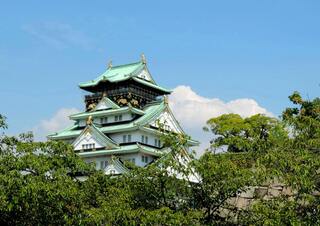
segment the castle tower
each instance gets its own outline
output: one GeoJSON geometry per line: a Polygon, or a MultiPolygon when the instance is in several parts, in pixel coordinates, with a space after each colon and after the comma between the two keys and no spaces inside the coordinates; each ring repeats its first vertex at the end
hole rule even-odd
{"type": "MultiPolygon", "coordinates": [[[[111,61],[106,71],[96,79],[80,84],[80,88],[90,93],[85,96],[85,111],[83,112],[71,115],[69,118],[75,122],[72,126],[56,133],[51,134],[47,137],[51,140],[61,140],[73,145],[74,149],[87,162],[94,162],[97,169],[104,170],[106,174],[121,174],[127,171],[123,164],[124,161],[130,161],[139,166],[144,166],[151,163],[158,158],[166,151],[163,147],[160,139],[161,133],[158,125],[162,125],[164,130],[184,134],[184,132],[172,113],[169,107],[166,95],[170,95],[171,91],[156,84],[151,75],[147,67],[145,57],[142,55],[141,61],[134,63],[116,66],[112,66],[111,61]]],[[[193,146],[199,143],[193,140],[189,140],[188,145],[193,146]]]]}

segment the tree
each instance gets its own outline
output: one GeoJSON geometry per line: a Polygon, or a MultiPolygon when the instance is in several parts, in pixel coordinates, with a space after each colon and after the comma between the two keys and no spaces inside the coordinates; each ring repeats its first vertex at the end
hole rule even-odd
{"type": "Polygon", "coordinates": [[[285,149],[270,150],[266,153],[258,157],[256,163],[256,173],[264,176],[265,181],[269,181],[270,185],[274,181],[280,182],[287,188],[291,190],[290,194],[284,194],[268,199],[261,198],[261,199],[256,198],[254,205],[250,209],[241,212],[239,219],[240,223],[246,225],[320,225],[320,220],[319,216],[320,212],[320,199],[319,195],[320,187],[320,176],[319,172],[320,166],[320,156],[316,153],[310,152],[309,150],[289,149],[285,149]]]}
{"type": "MultiPolygon", "coordinates": [[[[289,108],[283,113],[282,121],[262,115],[255,115],[248,118],[243,118],[235,114],[229,114],[208,120],[207,129],[215,134],[213,148],[227,147],[228,152],[217,154],[207,151],[199,160],[186,153],[184,147],[187,143],[188,138],[174,133],[167,133],[162,137],[162,141],[167,149],[158,160],[144,168],[137,167],[127,162],[123,163],[130,169],[129,173],[117,177],[104,175],[103,171],[97,171],[94,166],[86,163],[74,152],[71,146],[58,142],[34,142],[31,132],[17,137],[7,137],[3,131],[0,136],[0,223],[4,225],[238,225],[303,225],[320,224],[319,216],[320,212],[320,156],[315,150],[318,138],[318,100],[304,102],[297,93],[289,97],[300,108],[289,108]],[[269,200],[257,198],[249,209],[239,209],[234,206],[233,202],[240,193],[246,191],[251,187],[276,180],[293,189],[292,195],[275,197],[269,200]],[[199,182],[192,181],[190,175],[197,177],[199,182]],[[287,129],[291,135],[289,139],[287,129]]],[[[5,117],[0,116],[0,129],[6,129],[5,117]]]]}
{"type": "Polygon", "coordinates": [[[282,114],[282,118],[285,123],[290,127],[293,139],[291,140],[295,146],[300,145],[298,146],[302,148],[315,149],[320,149],[320,98],[316,98],[312,100],[303,100],[299,92],[295,91],[292,95],[289,96],[290,101],[297,107],[286,108],[282,114]]]}
{"type": "Polygon", "coordinates": [[[0,114],[0,128],[4,129],[7,128],[7,125],[5,121],[6,119],[4,116],[0,114]]]}
{"type": "MultiPolygon", "coordinates": [[[[80,172],[89,176],[95,173],[92,168],[82,161],[73,151],[72,147],[63,143],[53,142],[33,142],[31,134],[25,134],[18,137],[8,137],[3,134],[1,138],[0,167],[0,223],[4,225],[41,225],[74,224],[81,224],[84,213],[84,208],[87,204],[86,195],[86,191],[82,190],[83,184],[77,179],[76,174],[80,172]]],[[[2,128],[6,128],[4,119],[2,122],[2,128]]]]}
{"type": "Polygon", "coordinates": [[[298,92],[294,92],[289,98],[292,103],[298,107],[289,107],[283,112],[282,117],[283,122],[287,125],[290,132],[290,139],[285,143],[279,146],[275,149],[269,149],[268,152],[260,156],[257,160],[256,168],[259,173],[265,175],[265,179],[271,181],[275,179],[283,183],[292,190],[291,196],[282,195],[269,200],[256,200],[256,203],[248,211],[244,211],[239,219],[242,224],[273,225],[320,225],[320,192],[320,157],[318,152],[319,148],[320,128],[320,99],[316,98],[313,100],[303,100],[298,92]]]}
{"type": "Polygon", "coordinates": [[[274,146],[284,142],[287,138],[287,133],[282,124],[277,119],[266,116],[259,114],[247,118],[243,118],[237,114],[225,114],[218,117],[209,119],[207,122],[207,127],[203,128],[207,131],[211,131],[214,135],[214,137],[211,142],[211,147],[215,149],[219,148],[226,147],[228,152],[238,152],[259,151],[263,150],[264,151],[274,146]]]}
{"type": "MultiPolygon", "coordinates": [[[[181,172],[176,161],[176,155],[174,151],[181,143],[185,144],[186,140],[177,137],[171,144],[173,152],[166,154],[157,162],[146,168],[132,167],[131,173],[119,177],[107,176],[101,171],[96,171],[94,167],[84,162],[73,150],[72,146],[59,142],[34,142],[31,134],[24,134],[18,137],[8,137],[4,135],[1,137],[0,170],[0,223],[4,225],[116,225],[147,225],[162,224],[185,225],[198,225],[201,217],[201,211],[190,209],[188,203],[183,202],[190,190],[184,180],[179,180],[165,169],[170,165],[174,171],[181,172]],[[81,179],[85,175],[85,180],[81,179]]],[[[6,122],[3,120],[3,129],[6,122]]]]}
{"type": "Polygon", "coordinates": [[[201,223],[208,225],[228,225],[236,223],[235,218],[239,211],[231,201],[236,199],[237,195],[248,190],[249,186],[253,186],[259,183],[259,178],[256,172],[252,170],[255,163],[256,153],[228,153],[214,154],[210,152],[206,152],[199,160],[194,162],[195,169],[201,178],[201,183],[191,184],[194,203],[196,208],[204,211],[204,216],[201,223]]]}

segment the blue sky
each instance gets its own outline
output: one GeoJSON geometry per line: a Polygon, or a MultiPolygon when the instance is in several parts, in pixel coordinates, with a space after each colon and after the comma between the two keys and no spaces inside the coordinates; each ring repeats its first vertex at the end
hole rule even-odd
{"type": "Polygon", "coordinates": [[[190,86],[197,95],[208,98],[218,98],[226,102],[241,98],[249,98],[254,100],[261,106],[277,116],[288,104],[287,96],[295,90],[299,91],[306,97],[313,98],[320,95],[320,28],[320,1],[271,1],[230,1],[81,1],[77,0],[61,1],[0,1],[0,58],[1,98],[0,113],[7,116],[11,133],[17,133],[32,129],[45,119],[49,119],[61,108],[83,108],[83,93],[77,87],[78,83],[95,78],[105,70],[108,60],[113,59],[113,65],[138,61],[142,52],[146,55],[149,68],[155,79],[160,85],[173,89],[180,85],[190,86]]]}

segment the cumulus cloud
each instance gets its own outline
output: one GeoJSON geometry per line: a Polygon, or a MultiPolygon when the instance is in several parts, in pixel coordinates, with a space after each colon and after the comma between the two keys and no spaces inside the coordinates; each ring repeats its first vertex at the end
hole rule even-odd
{"type": "Polygon", "coordinates": [[[38,125],[34,127],[33,132],[34,130],[35,139],[38,140],[45,140],[46,136],[51,133],[56,132],[67,127],[68,126],[72,124],[68,116],[72,114],[80,112],[78,109],[74,108],[60,108],[51,118],[42,120],[38,125]]]}
{"type": "Polygon", "coordinates": [[[209,146],[209,141],[212,136],[211,134],[202,131],[203,126],[205,126],[206,122],[209,118],[216,117],[223,114],[231,113],[235,113],[245,117],[251,116],[259,113],[264,114],[269,116],[273,116],[271,112],[260,106],[255,100],[248,98],[236,99],[229,102],[225,102],[217,98],[209,98],[203,97],[194,92],[189,86],[184,86],[182,85],[175,88],[173,92],[169,98],[169,103],[172,110],[178,120],[186,131],[188,133],[195,139],[201,142],[201,145],[197,148],[200,153],[209,146]]]}

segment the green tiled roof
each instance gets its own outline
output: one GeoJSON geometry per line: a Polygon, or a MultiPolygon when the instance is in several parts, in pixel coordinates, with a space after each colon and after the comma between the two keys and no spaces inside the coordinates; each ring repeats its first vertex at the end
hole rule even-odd
{"type": "Polygon", "coordinates": [[[71,138],[75,137],[81,134],[82,130],[76,130],[77,126],[75,125],[71,127],[68,128],[70,129],[65,129],[58,132],[49,134],[47,137],[52,140],[57,140],[71,138]]]}
{"type": "Polygon", "coordinates": [[[96,109],[99,105],[104,103],[105,104],[110,106],[110,108],[115,109],[117,109],[121,107],[119,106],[114,102],[107,97],[103,97],[99,102],[95,108],[96,109]]]}
{"type": "Polygon", "coordinates": [[[101,81],[107,80],[111,82],[117,82],[122,81],[128,79],[134,72],[138,73],[136,72],[140,70],[144,67],[144,64],[140,61],[135,63],[122,65],[112,67],[107,69],[107,71],[105,72],[97,78],[93,80],[86,82],[78,84],[81,88],[85,87],[94,86],[98,84],[101,81]]]}
{"type": "MultiPolygon", "coordinates": [[[[153,118],[161,113],[165,106],[164,102],[162,101],[163,102],[158,102],[151,105],[149,105],[143,109],[144,115],[143,115],[135,121],[126,123],[124,124],[108,125],[104,127],[98,127],[101,132],[106,133],[111,133],[125,131],[131,131],[137,129],[141,126],[143,126],[147,123],[153,118]]],[[[56,139],[61,139],[70,138],[78,136],[81,132],[83,130],[76,130],[77,126],[75,125],[73,126],[58,132],[49,135],[48,138],[55,140],[56,139]]],[[[95,113],[94,111],[91,115],[95,113]]],[[[113,110],[108,110],[111,111],[115,111],[113,110]]],[[[120,109],[115,109],[118,110],[120,109]]],[[[84,113],[79,113],[82,114],[84,113]]]]}
{"type": "MultiPolygon", "coordinates": [[[[158,135],[160,135],[163,133],[157,129],[148,127],[141,127],[141,130],[144,131],[158,135]]],[[[193,146],[197,146],[201,143],[197,141],[192,139],[188,139],[187,141],[189,145],[193,146]]]]}
{"type": "Polygon", "coordinates": [[[143,145],[136,143],[138,144],[127,145],[119,147],[121,148],[105,150],[92,151],[84,152],[80,152],[79,155],[85,157],[90,157],[103,155],[122,154],[134,153],[141,152],[158,156],[162,155],[165,151],[154,148],[147,146],[143,145]]]}
{"type": "MultiPolygon", "coordinates": [[[[160,115],[166,107],[166,105],[163,101],[161,102],[155,103],[145,107],[144,111],[138,110],[144,113],[141,117],[134,121],[123,124],[109,125],[102,127],[94,126],[103,133],[113,133],[127,131],[132,131],[140,128],[146,131],[153,132],[157,134],[160,133],[158,130],[150,128],[144,127],[146,125],[160,115]]],[[[48,139],[56,140],[76,137],[80,135],[83,130],[76,129],[78,126],[74,125],[56,133],[48,135],[48,139]]],[[[90,115],[97,116],[97,115],[93,113],[100,113],[100,112],[93,112],[90,114],[85,115],[85,113],[81,113],[70,116],[70,118],[75,119],[78,117],[86,116],[90,115]]],[[[192,145],[199,145],[199,142],[191,139],[187,142],[192,145]]],[[[110,111],[121,110],[119,109],[106,110],[110,111]]],[[[101,112],[102,115],[105,114],[103,110],[101,112]]]]}
{"type": "Polygon", "coordinates": [[[93,124],[91,125],[87,125],[87,126],[80,134],[80,135],[73,143],[77,142],[77,139],[78,139],[88,130],[90,130],[98,135],[99,138],[100,136],[100,140],[104,143],[105,146],[109,146],[113,148],[118,148],[118,144],[111,139],[102,132],[93,124]]]}
{"type": "Polygon", "coordinates": [[[157,116],[165,109],[166,105],[164,102],[165,101],[163,101],[158,104],[152,105],[147,106],[144,110],[145,114],[144,116],[137,119],[133,124],[140,125],[144,124],[148,122],[157,116]]]}
{"type": "Polygon", "coordinates": [[[133,77],[133,80],[137,81],[137,82],[152,88],[160,90],[166,93],[170,93],[173,91],[156,85],[140,78],[138,77],[133,77]]]}
{"type": "Polygon", "coordinates": [[[133,78],[132,79],[139,83],[166,93],[171,93],[171,91],[155,84],[153,80],[149,81],[144,80],[137,77],[138,73],[142,71],[146,66],[143,62],[139,61],[139,62],[128,64],[110,67],[101,75],[95,79],[87,82],[81,83],[79,85],[80,88],[86,88],[95,86],[99,84],[99,82],[104,81],[108,81],[112,83],[123,81],[133,78]]]}
{"type": "Polygon", "coordinates": [[[72,119],[76,120],[77,119],[82,119],[86,118],[90,116],[95,117],[93,116],[99,117],[97,116],[111,115],[120,113],[129,112],[135,113],[141,115],[145,114],[143,113],[145,112],[141,110],[133,107],[121,107],[123,108],[114,109],[110,109],[98,111],[90,112],[83,112],[70,115],[69,118],[72,119]]]}

